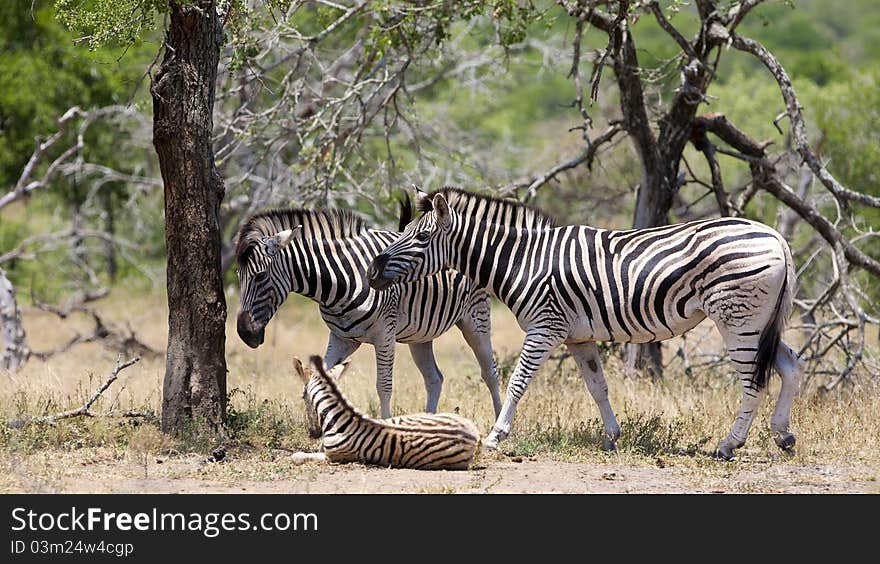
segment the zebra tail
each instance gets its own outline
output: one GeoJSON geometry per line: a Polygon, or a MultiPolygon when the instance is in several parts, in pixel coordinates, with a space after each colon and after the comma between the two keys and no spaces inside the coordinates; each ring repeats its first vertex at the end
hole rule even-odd
{"type": "Polygon", "coordinates": [[[783,248],[786,271],[786,275],[781,288],[770,320],[763,330],[759,338],[756,356],[756,369],[753,380],[758,390],[763,389],[769,381],[770,373],[787,320],[791,310],[794,280],[793,262],[788,245],[784,240],[780,240],[783,248]]]}

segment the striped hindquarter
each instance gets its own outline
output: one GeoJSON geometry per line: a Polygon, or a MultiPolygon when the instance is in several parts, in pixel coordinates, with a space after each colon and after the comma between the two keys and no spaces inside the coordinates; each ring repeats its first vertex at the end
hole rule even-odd
{"type": "Polygon", "coordinates": [[[376,353],[377,387],[382,417],[390,417],[395,342],[408,344],[413,358],[425,381],[427,411],[437,411],[443,378],[434,358],[432,341],[456,325],[479,361],[481,376],[489,389],[496,415],[500,411],[501,403],[497,372],[491,345],[490,301],[487,293],[456,271],[445,270],[420,280],[395,286],[386,292],[379,292],[369,287],[365,271],[377,253],[395,239],[396,234],[368,228],[362,220],[345,210],[326,209],[320,210],[287,209],[264,212],[253,216],[239,230],[237,251],[240,294],[238,334],[253,349],[262,344],[266,326],[291,291],[318,302],[322,318],[331,331],[324,363],[329,368],[347,358],[363,343],[373,344],[376,353]]]}
{"type": "Polygon", "coordinates": [[[641,230],[602,230],[583,225],[559,225],[536,208],[448,187],[419,200],[423,214],[372,262],[370,283],[377,288],[430,276],[442,268],[453,267],[479,286],[487,288],[513,311],[526,336],[520,358],[508,385],[507,398],[486,445],[493,446],[508,433],[515,409],[534,374],[558,344],[567,344],[605,421],[607,442],[611,447],[621,431],[609,403],[595,341],[636,342],[661,341],[686,332],[708,316],[718,327],[743,386],[743,403],[730,434],[718,448],[727,457],[744,442],[773,365],[783,377],[783,388],[771,424],[780,447],[790,448],[795,440],[788,430],[790,405],[798,384],[801,367],[796,355],[779,340],[791,307],[794,282],[793,261],[786,241],[776,231],[762,224],[741,218],[721,218],[641,230]]]}
{"type": "Polygon", "coordinates": [[[446,413],[432,414],[425,413],[400,416],[382,420],[371,419],[354,408],[341,393],[332,376],[323,369],[322,358],[314,356],[310,360],[310,370],[306,371],[298,359],[294,359],[294,368],[305,384],[304,397],[311,435],[315,438],[321,437],[323,454],[327,461],[340,463],[357,462],[387,467],[433,470],[466,469],[478,451],[480,440],[479,432],[471,421],[458,415],[446,413]]]}

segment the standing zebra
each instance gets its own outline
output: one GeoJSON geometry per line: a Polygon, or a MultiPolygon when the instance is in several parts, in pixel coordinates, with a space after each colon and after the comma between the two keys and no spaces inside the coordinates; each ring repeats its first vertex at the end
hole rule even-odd
{"type": "MultiPolygon", "coordinates": [[[[305,402],[310,438],[322,438],[322,453],[295,453],[294,461],[303,462],[311,460],[343,463],[358,462],[389,467],[429,470],[449,470],[466,469],[477,453],[480,439],[479,431],[471,421],[458,415],[449,413],[426,413],[400,416],[382,420],[375,420],[363,415],[349,404],[333,380],[339,376],[330,375],[323,369],[321,357],[312,356],[311,361],[311,374],[307,373],[300,360],[294,357],[294,368],[304,383],[303,398],[305,402]]],[[[345,370],[345,365],[337,365],[339,375],[345,370]]]]}
{"type": "Polygon", "coordinates": [[[742,405],[728,436],[719,443],[718,454],[728,459],[743,445],[764,393],[772,364],[782,376],[782,388],[770,422],[777,445],[786,451],[794,448],[795,438],[789,431],[790,411],[803,368],[796,354],[780,340],[791,305],[794,276],[790,249],[780,234],[765,225],[739,218],[712,219],[649,229],[614,231],[575,225],[558,226],[539,210],[516,202],[488,197],[449,187],[430,195],[420,195],[419,208],[425,213],[405,229],[398,240],[376,257],[370,268],[370,284],[377,290],[398,282],[416,280],[448,267],[457,269],[474,282],[490,291],[513,311],[526,335],[521,354],[508,386],[505,403],[485,444],[492,449],[508,435],[517,405],[536,371],[559,343],[566,343],[601,414],[605,428],[605,447],[612,450],[621,431],[610,404],[595,341],[643,343],[667,339],[686,332],[707,317],[717,325],[743,386],[742,405]]]}
{"type": "Polygon", "coordinates": [[[375,291],[368,286],[366,271],[374,256],[395,239],[396,233],[369,229],[362,220],[346,210],[325,209],[319,210],[288,209],[263,212],[251,217],[238,231],[237,253],[240,300],[237,328],[240,338],[253,349],[262,344],[266,325],[291,291],[313,299],[319,304],[321,316],[330,329],[329,343],[323,360],[328,369],[347,358],[364,342],[375,347],[377,370],[377,387],[382,418],[391,417],[392,374],[396,342],[408,344],[413,358],[424,379],[427,395],[426,412],[436,411],[442,386],[443,377],[435,362],[432,341],[456,324],[478,360],[482,378],[490,391],[496,416],[501,408],[499,381],[490,339],[490,303],[488,294],[455,271],[447,270],[414,283],[396,285],[386,292],[375,291]]]}

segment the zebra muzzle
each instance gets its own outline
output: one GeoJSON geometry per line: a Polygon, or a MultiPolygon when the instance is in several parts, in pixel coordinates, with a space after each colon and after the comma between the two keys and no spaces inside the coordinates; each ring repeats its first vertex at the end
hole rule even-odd
{"type": "Polygon", "coordinates": [[[252,316],[249,311],[243,311],[239,313],[237,320],[237,332],[242,341],[250,347],[255,348],[259,347],[264,341],[265,331],[264,327],[257,328],[252,316]]]}
{"type": "Polygon", "coordinates": [[[374,258],[368,269],[367,274],[368,280],[370,287],[376,290],[383,290],[393,284],[394,280],[386,276],[385,268],[389,260],[389,256],[385,254],[380,254],[374,258]]]}

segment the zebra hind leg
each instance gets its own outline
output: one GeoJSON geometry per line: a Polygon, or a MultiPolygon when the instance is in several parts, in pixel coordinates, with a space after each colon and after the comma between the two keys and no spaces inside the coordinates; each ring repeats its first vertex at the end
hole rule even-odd
{"type": "Polygon", "coordinates": [[[778,398],[771,417],[771,428],[775,441],[779,448],[788,453],[792,453],[796,442],[795,435],[789,431],[790,419],[790,413],[793,401],[799,390],[800,382],[804,367],[804,363],[792,349],[784,343],[780,341],[774,361],[774,365],[781,377],[782,383],[778,398]]]}
{"type": "Polygon", "coordinates": [[[395,352],[395,342],[393,337],[374,344],[376,358],[377,374],[376,387],[380,403],[380,410],[381,418],[386,419],[391,417],[392,380],[395,352]]]}
{"type": "Polygon", "coordinates": [[[328,462],[326,454],[322,452],[317,453],[303,452],[296,452],[291,455],[291,463],[298,465],[310,462],[328,462]]]}
{"type": "Polygon", "coordinates": [[[749,431],[766,392],[766,385],[759,387],[754,381],[754,374],[756,366],[756,356],[758,348],[758,339],[757,332],[747,332],[741,333],[728,333],[732,338],[726,338],[729,356],[734,368],[738,372],[743,389],[741,405],[730,432],[719,444],[716,454],[720,459],[732,460],[735,456],[735,450],[745,444],[749,431]]]}
{"type": "Polygon", "coordinates": [[[413,343],[409,344],[412,357],[424,380],[427,398],[425,411],[429,413],[436,413],[442,388],[443,380],[443,376],[436,363],[433,351],[433,342],[429,341],[422,343],[413,343]]]}
{"type": "Polygon", "coordinates": [[[605,435],[603,439],[603,450],[614,451],[616,447],[616,442],[620,435],[621,430],[609,401],[607,384],[603,373],[597,345],[594,341],[585,343],[567,343],[568,348],[577,364],[583,379],[600,412],[605,429],[605,435]]]}

